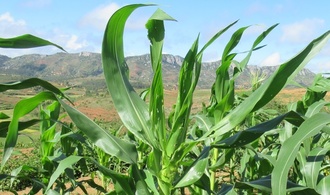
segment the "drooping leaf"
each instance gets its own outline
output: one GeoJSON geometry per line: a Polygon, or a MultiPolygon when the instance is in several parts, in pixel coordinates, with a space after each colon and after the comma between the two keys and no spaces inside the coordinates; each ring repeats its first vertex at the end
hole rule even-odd
{"type": "Polygon", "coordinates": [[[123,140],[110,134],[110,133],[102,128],[89,118],[85,115],[76,109],[70,106],[61,100],[59,98],[59,101],[68,114],[72,120],[76,125],[96,146],[100,148],[105,152],[111,155],[115,156],[124,161],[130,163],[137,163],[137,153],[136,148],[134,144],[123,140]]]}
{"type": "MultiPolygon", "coordinates": [[[[90,157],[91,162],[95,164],[98,168],[100,172],[101,172],[106,176],[111,178],[115,184],[115,185],[119,185],[121,188],[122,192],[126,193],[124,194],[133,195],[134,193],[134,191],[133,186],[130,185],[132,181],[131,178],[126,175],[118,173],[108,168],[101,165],[95,160],[91,158],[90,157]]],[[[120,192],[116,190],[116,194],[120,192]]]]}
{"type": "Polygon", "coordinates": [[[23,35],[11,38],[0,38],[0,48],[15,48],[19,49],[26,48],[31,48],[45,46],[54,46],[65,52],[67,52],[61,47],[51,42],[40,38],[30,34],[26,34],[24,35],[23,35]]]}
{"type": "MultiPolygon", "coordinates": [[[[262,190],[263,192],[270,193],[272,192],[271,183],[272,180],[270,174],[269,176],[263,177],[257,180],[252,181],[248,182],[236,182],[235,184],[235,188],[242,189],[253,189],[251,188],[262,190]]],[[[287,181],[286,185],[285,185],[287,189],[284,188],[284,191],[292,192],[296,192],[302,194],[310,194],[317,195],[318,193],[314,190],[310,188],[299,185],[294,183],[290,181],[287,181]]]]}
{"type": "MultiPolygon", "coordinates": [[[[232,136],[223,140],[220,141],[213,144],[212,143],[212,147],[219,148],[224,148],[241,147],[255,140],[261,136],[266,132],[275,128],[285,119],[299,121],[300,121],[301,124],[304,120],[300,115],[293,111],[291,111],[287,113],[279,116],[275,118],[245,130],[240,131],[232,136]]],[[[300,125],[299,123],[298,126],[300,125]]]]}
{"type": "Polygon", "coordinates": [[[37,78],[31,78],[21,81],[19,81],[7,83],[0,83],[0,92],[3,92],[9,90],[18,90],[25,89],[37,86],[40,86],[60,96],[65,98],[71,102],[69,97],[65,95],[62,91],[47,81],[37,78]]]}
{"type": "MultiPolygon", "coordinates": [[[[18,123],[18,129],[16,130],[21,131],[30,127],[40,122],[40,120],[38,119],[34,119],[30,120],[21,122],[18,123]]],[[[10,122],[11,121],[2,121],[4,122],[0,122],[0,137],[6,137],[7,135],[8,129],[10,122]]]]}

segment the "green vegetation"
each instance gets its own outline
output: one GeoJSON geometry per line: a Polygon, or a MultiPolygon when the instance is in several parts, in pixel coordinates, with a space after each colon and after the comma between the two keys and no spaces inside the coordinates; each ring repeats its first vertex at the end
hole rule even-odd
{"type": "MultiPolygon", "coordinates": [[[[165,94],[162,78],[162,49],[165,32],[164,22],[175,20],[160,9],[151,16],[146,25],[150,42],[151,67],[154,75],[149,88],[137,94],[129,80],[129,71],[124,57],[123,44],[123,33],[126,20],[135,9],[149,5],[135,4],[123,7],[113,14],[106,27],[102,47],[102,61],[106,85],[110,93],[112,101],[124,126],[124,131],[104,128],[71,105],[71,99],[65,95],[65,91],[44,80],[33,78],[17,82],[0,84],[0,92],[11,90],[19,90],[39,86],[45,89],[35,95],[19,101],[14,107],[12,116],[1,113],[0,129],[2,138],[6,136],[1,164],[2,174],[1,180],[10,180],[10,185],[3,187],[14,192],[13,184],[15,180],[28,179],[31,183],[31,194],[41,190],[46,194],[64,194],[79,188],[88,195],[83,182],[102,193],[113,194],[213,194],[271,193],[276,195],[305,193],[324,194],[330,184],[329,153],[330,148],[329,137],[330,114],[326,111],[329,104],[324,98],[330,87],[330,81],[320,75],[316,76],[313,84],[307,88],[305,94],[300,101],[287,105],[287,110],[273,100],[276,96],[320,50],[330,38],[330,31],[313,40],[309,45],[294,57],[281,65],[276,72],[261,84],[258,74],[252,81],[253,87],[249,93],[235,92],[235,81],[246,67],[253,52],[262,48],[261,41],[278,25],[273,25],[257,37],[242,62],[234,60],[237,54],[232,52],[241,40],[243,34],[248,27],[243,27],[236,30],[227,44],[222,54],[222,60],[216,71],[216,77],[211,89],[208,103],[193,111],[194,94],[202,67],[203,51],[237,22],[234,22],[218,32],[204,46],[200,47],[198,36],[184,58],[178,78],[177,98],[169,113],[165,110],[164,99],[165,94]],[[38,164],[25,164],[9,172],[3,172],[9,163],[21,131],[35,124],[39,124],[40,142],[38,149],[38,164]],[[33,118],[24,121],[20,119],[39,107],[39,118],[33,118]],[[97,185],[93,179],[97,174],[103,184],[97,185]],[[87,174],[91,177],[87,181],[78,179],[87,174]],[[66,113],[71,118],[70,122],[64,122],[66,113]],[[230,74],[229,67],[235,63],[234,71],[230,74]]],[[[31,47],[49,45],[59,46],[36,37],[22,36],[6,40],[0,39],[0,47],[31,47]]]]}

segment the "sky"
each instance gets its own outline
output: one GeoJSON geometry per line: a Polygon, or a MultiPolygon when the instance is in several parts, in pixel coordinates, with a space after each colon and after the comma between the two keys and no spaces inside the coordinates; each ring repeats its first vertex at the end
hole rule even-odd
{"type": "MultiPolygon", "coordinates": [[[[224,47],[229,40],[233,32],[242,27],[249,26],[244,33],[241,42],[233,52],[243,52],[249,50],[256,37],[265,30],[275,24],[280,23],[262,43],[267,46],[253,53],[249,65],[267,66],[278,65],[290,59],[307,46],[307,44],[330,29],[330,16],[329,11],[330,1],[319,1],[315,2],[304,0],[281,0],[273,1],[251,0],[233,0],[229,1],[213,0],[198,1],[176,0],[166,0],[140,1],[124,0],[120,1],[100,0],[12,0],[8,1],[0,0],[0,37],[5,38],[13,37],[25,34],[32,34],[61,45],[68,53],[91,52],[101,53],[101,45],[104,31],[107,21],[115,11],[126,5],[136,3],[153,3],[158,5],[138,8],[130,17],[125,26],[124,45],[125,56],[143,55],[149,53],[149,43],[145,23],[158,7],[178,21],[165,21],[165,36],[163,53],[177,55],[184,57],[198,35],[200,36],[199,45],[203,45],[217,32],[235,21],[239,20],[232,28],[225,33],[205,51],[203,58],[205,62],[220,60],[224,47]]],[[[307,68],[316,73],[330,72],[330,41],[318,55],[308,63],[307,68]]],[[[0,49],[0,54],[15,57],[20,55],[37,53],[50,55],[61,51],[56,48],[48,46],[43,48],[25,49],[0,49]]],[[[238,61],[243,58],[245,54],[241,54],[236,57],[238,61]]]]}

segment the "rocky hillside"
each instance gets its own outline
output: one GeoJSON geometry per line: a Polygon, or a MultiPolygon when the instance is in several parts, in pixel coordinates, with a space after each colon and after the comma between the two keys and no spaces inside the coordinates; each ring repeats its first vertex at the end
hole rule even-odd
{"type": "MultiPolygon", "coordinates": [[[[60,53],[52,55],[40,55],[36,54],[19,56],[20,57],[10,58],[6,56],[0,55],[0,75],[19,75],[24,78],[31,77],[37,77],[52,81],[67,81],[80,78],[99,78],[103,77],[103,72],[101,64],[101,55],[97,53],[82,52],[74,54],[60,53]]],[[[126,57],[126,61],[130,69],[130,78],[132,83],[138,87],[145,87],[149,85],[153,75],[150,62],[150,55],[146,55],[126,57]]],[[[163,72],[165,88],[172,89],[177,87],[178,74],[183,60],[181,56],[164,55],[163,60],[163,72]]],[[[267,78],[270,75],[278,68],[274,66],[266,66],[262,67],[254,66],[248,66],[248,67],[239,78],[236,84],[238,88],[246,88],[250,87],[251,79],[253,75],[258,74],[262,75],[267,78]]],[[[219,65],[220,61],[203,63],[200,79],[198,87],[203,88],[209,88],[214,81],[215,77],[215,71],[219,65]]],[[[299,84],[307,86],[311,83],[315,75],[307,69],[303,69],[299,74],[296,79],[299,84]]],[[[233,67],[229,70],[233,72],[233,67]]]]}

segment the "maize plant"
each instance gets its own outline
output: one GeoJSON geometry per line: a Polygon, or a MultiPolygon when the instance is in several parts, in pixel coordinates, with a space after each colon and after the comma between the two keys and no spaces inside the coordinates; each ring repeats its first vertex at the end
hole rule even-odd
{"type": "MultiPolygon", "coordinates": [[[[329,168],[329,145],[328,141],[330,116],[326,111],[328,104],[324,99],[330,85],[328,79],[318,76],[301,101],[289,107],[288,113],[277,116],[256,120],[264,107],[289,83],[322,48],[330,38],[329,31],[314,40],[295,56],[279,66],[273,75],[254,88],[250,95],[238,100],[235,90],[235,81],[246,67],[253,52],[264,47],[261,43],[278,24],[273,25],[257,37],[248,51],[242,53],[247,55],[240,61],[234,60],[238,53],[233,52],[248,26],[237,29],[224,48],[220,64],[215,73],[216,78],[212,87],[209,104],[196,114],[192,114],[193,97],[202,67],[203,54],[207,47],[229,29],[233,28],[237,21],[230,24],[214,35],[204,46],[200,47],[198,35],[187,53],[182,63],[178,79],[178,91],[177,100],[170,114],[165,115],[162,69],[162,51],[165,34],[165,21],[174,21],[176,20],[158,8],[146,24],[150,45],[151,67],[154,75],[151,84],[142,97],[135,91],[129,80],[129,68],[124,59],[123,35],[126,21],[134,10],[150,4],[134,4],[122,7],[110,17],[105,30],[102,45],[102,63],[108,90],[121,120],[128,131],[127,136],[122,137],[116,136],[101,127],[78,110],[59,97],[64,95],[55,89],[50,90],[48,98],[59,102],[76,126],[106,158],[101,161],[96,157],[73,153],[60,161],[55,171],[51,176],[45,189],[46,193],[54,192],[53,185],[64,171],[83,159],[93,163],[102,175],[111,179],[113,187],[108,194],[214,194],[269,193],[281,195],[287,193],[302,193],[325,194],[330,183],[329,168]],[[123,162],[128,168],[127,172],[110,169],[105,161],[111,158],[118,162],[123,162]],[[229,181],[223,181],[219,170],[226,170],[230,175],[229,181]],[[229,66],[234,66],[234,73],[229,73],[229,66]]],[[[20,114],[10,122],[16,125],[9,125],[4,157],[9,158],[11,149],[16,142],[20,114]]],[[[21,84],[0,85],[0,89],[19,89],[21,84]]],[[[72,178],[72,184],[77,182],[72,178]]]]}

